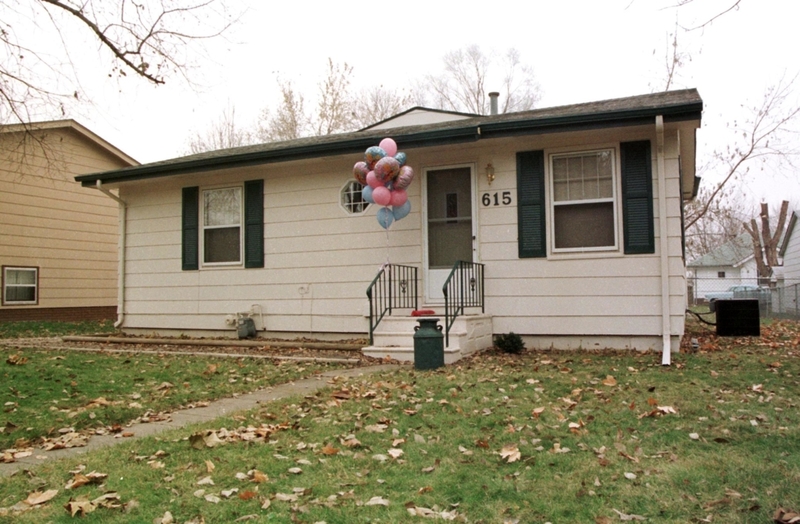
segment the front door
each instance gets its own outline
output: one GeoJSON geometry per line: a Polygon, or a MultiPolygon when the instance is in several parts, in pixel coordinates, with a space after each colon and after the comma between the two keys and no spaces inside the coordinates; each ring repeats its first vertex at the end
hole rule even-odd
{"type": "Polygon", "coordinates": [[[444,303],[442,288],[456,261],[474,261],[474,243],[475,237],[473,213],[473,180],[471,167],[452,167],[454,168],[431,169],[426,172],[426,222],[425,278],[426,300],[429,304],[444,303]]]}

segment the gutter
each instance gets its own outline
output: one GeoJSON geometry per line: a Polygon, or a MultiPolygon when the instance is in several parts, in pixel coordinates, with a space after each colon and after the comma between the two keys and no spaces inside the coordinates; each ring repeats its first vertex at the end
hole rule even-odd
{"type": "Polygon", "coordinates": [[[662,365],[667,366],[671,365],[670,300],[668,235],[667,216],[666,177],[664,143],[664,119],[662,115],[657,115],[655,120],[657,143],[656,151],[657,157],[658,195],[661,275],[662,337],[662,365]]]}
{"type": "Polygon", "coordinates": [[[266,147],[244,147],[180,159],[175,159],[117,170],[78,176],[76,180],[84,186],[93,186],[99,179],[107,184],[212,171],[225,169],[357,153],[374,144],[376,139],[390,134],[405,149],[472,142],[484,139],[521,136],[600,128],[650,124],[655,115],[668,122],[699,120],[703,103],[698,100],[667,105],[622,109],[610,109],[588,113],[574,112],[567,114],[538,114],[532,117],[508,118],[501,116],[476,117],[429,126],[411,126],[399,128],[362,131],[339,135],[331,135],[276,144],[261,144],[266,147]]]}
{"type": "Polygon", "coordinates": [[[119,230],[118,253],[118,293],[117,320],[113,326],[118,329],[122,326],[124,319],[125,289],[125,272],[126,266],[125,262],[126,244],[126,230],[127,206],[126,202],[102,186],[102,181],[97,179],[95,188],[114,200],[119,204],[119,230]]]}

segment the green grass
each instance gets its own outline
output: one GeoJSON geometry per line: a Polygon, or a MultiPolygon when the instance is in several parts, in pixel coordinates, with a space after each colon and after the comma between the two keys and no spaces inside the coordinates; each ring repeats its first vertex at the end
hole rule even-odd
{"type": "Polygon", "coordinates": [[[692,336],[700,340],[700,351],[675,355],[670,368],[660,366],[660,355],[617,352],[525,352],[519,355],[487,354],[432,372],[402,370],[342,381],[316,395],[276,402],[237,417],[175,432],[167,436],[127,442],[113,449],[37,467],[34,474],[0,479],[0,507],[10,507],[36,489],[59,489],[58,496],[38,510],[5,517],[10,522],[72,522],[63,505],[82,494],[94,498],[106,491],[117,491],[123,503],[138,502],[130,511],[101,508],[81,519],[85,522],[152,522],[169,511],[177,522],[230,522],[252,514],[254,522],[425,522],[408,514],[409,506],[456,512],[470,523],[535,522],[619,522],[622,515],[641,515],[651,522],[767,523],[778,506],[800,510],[800,349],[800,331],[795,323],[771,322],[760,339],[718,339],[704,327],[691,324],[692,336]],[[202,429],[233,428],[284,423],[264,442],[234,442],[211,448],[194,449],[186,438],[202,429]],[[110,475],[102,486],[85,486],[70,493],[63,488],[78,465],[110,475]],[[262,484],[236,478],[255,469],[270,478],[262,484]],[[520,457],[509,463],[500,454],[515,445],[520,457]],[[282,501],[277,494],[294,494],[297,501],[282,501]],[[225,500],[220,492],[234,488],[240,490],[225,500]],[[216,505],[202,497],[211,494],[222,498],[216,505]],[[366,504],[380,496],[389,506],[366,504]],[[209,475],[215,485],[197,485],[209,475]],[[352,448],[351,434],[361,443],[352,448]],[[404,453],[393,459],[394,448],[404,453]]]}
{"type": "Polygon", "coordinates": [[[69,427],[79,430],[123,424],[149,411],[156,412],[173,409],[194,402],[211,400],[290,381],[331,367],[321,364],[280,362],[248,358],[222,358],[160,354],[117,354],[25,349],[0,348],[0,383],[5,385],[0,391],[0,429],[0,450],[12,447],[21,448],[40,443],[42,439],[58,436],[58,429],[69,427]]]}
{"type": "Polygon", "coordinates": [[[47,321],[28,321],[0,322],[0,339],[9,338],[54,337],[72,335],[113,334],[115,331],[112,320],[102,321],[61,322],[47,321]]]}

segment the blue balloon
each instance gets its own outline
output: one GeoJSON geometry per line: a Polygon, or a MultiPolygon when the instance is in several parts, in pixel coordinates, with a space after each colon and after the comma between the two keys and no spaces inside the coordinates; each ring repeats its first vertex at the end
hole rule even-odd
{"type": "Polygon", "coordinates": [[[394,217],[392,211],[388,207],[384,207],[379,209],[376,216],[378,222],[384,229],[388,229],[394,221],[394,217]]]}
{"type": "Polygon", "coordinates": [[[373,188],[367,185],[363,187],[362,192],[362,199],[370,204],[375,204],[374,200],[372,196],[373,190],[373,188]]]}
{"type": "Polygon", "coordinates": [[[400,220],[406,217],[410,213],[411,209],[411,204],[408,199],[402,206],[397,206],[393,207],[392,212],[393,218],[396,220],[400,220]]]}
{"type": "Polygon", "coordinates": [[[398,152],[395,156],[395,160],[397,160],[401,167],[405,164],[407,160],[407,156],[406,153],[402,152],[398,152]]]}

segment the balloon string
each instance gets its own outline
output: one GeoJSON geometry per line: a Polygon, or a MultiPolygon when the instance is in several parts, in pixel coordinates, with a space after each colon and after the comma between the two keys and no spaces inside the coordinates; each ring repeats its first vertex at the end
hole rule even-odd
{"type": "Polygon", "coordinates": [[[386,264],[387,266],[391,264],[390,261],[390,245],[389,232],[388,227],[386,230],[385,228],[386,238],[386,264]]]}

